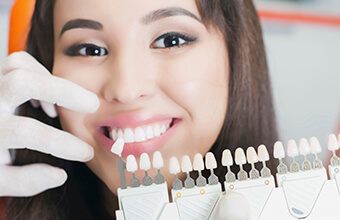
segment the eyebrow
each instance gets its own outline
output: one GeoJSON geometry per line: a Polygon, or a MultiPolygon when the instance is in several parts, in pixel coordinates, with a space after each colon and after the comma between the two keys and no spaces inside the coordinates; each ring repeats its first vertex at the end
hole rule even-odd
{"type": "Polygon", "coordinates": [[[101,30],[103,29],[103,25],[102,24],[98,22],[93,20],[81,19],[75,19],[67,22],[63,27],[60,33],[59,38],[61,37],[63,33],[69,30],[77,28],[83,28],[97,30],[101,30]]]}
{"type": "Polygon", "coordinates": [[[168,17],[182,15],[188,16],[202,23],[202,21],[195,15],[189,11],[185,9],[176,7],[171,7],[169,8],[159,9],[152,12],[148,14],[142,18],[142,24],[144,24],[146,25],[157,20],[168,17]]]}

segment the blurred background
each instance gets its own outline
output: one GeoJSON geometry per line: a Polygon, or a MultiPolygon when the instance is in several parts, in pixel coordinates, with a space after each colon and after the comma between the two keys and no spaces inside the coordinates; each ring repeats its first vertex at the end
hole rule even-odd
{"type": "MultiPolygon", "coordinates": [[[[313,136],[317,137],[324,149],[322,156],[324,160],[329,156],[326,149],[327,137],[330,133],[340,133],[340,0],[254,0],[261,20],[269,65],[280,136],[280,140],[286,145],[289,139],[294,139],[298,141],[304,137],[308,139],[313,136]]],[[[7,56],[8,51],[9,19],[10,9],[15,0],[0,0],[0,60],[7,56]]]]}

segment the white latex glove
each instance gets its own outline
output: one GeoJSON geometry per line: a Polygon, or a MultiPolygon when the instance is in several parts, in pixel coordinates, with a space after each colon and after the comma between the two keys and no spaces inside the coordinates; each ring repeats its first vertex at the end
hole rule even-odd
{"type": "Polygon", "coordinates": [[[97,96],[93,93],[67,80],[51,75],[48,70],[35,60],[32,56],[25,52],[19,52],[11,55],[5,59],[0,63],[0,196],[32,196],[51,188],[57,187],[65,183],[67,175],[64,170],[45,164],[34,164],[23,166],[10,166],[11,160],[8,149],[19,149],[26,148],[53,155],[57,157],[69,160],[85,162],[93,158],[94,153],[92,147],[69,133],[59,130],[28,117],[16,116],[13,114],[17,106],[31,99],[40,100],[47,103],[56,104],[74,111],[92,113],[96,111],[99,107],[99,101],[97,96]]]}
{"type": "Polygon", "coordinates": [[[218,206],[217,204],[216,211],[215,220],[251,220],[251,215],[250,208],[249,204],[247,200],[242,194],[234,192],[227,192],[219,201],[218,206]]]}

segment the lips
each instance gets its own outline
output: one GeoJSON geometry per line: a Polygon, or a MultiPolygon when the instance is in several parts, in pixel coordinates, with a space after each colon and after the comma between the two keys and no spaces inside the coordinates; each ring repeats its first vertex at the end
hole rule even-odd
{"type": "Polygon", "coordinates": [[[119,138],[123,138],[125,142],[125,146],[121,156],[125,157],[131,154],[138,156],[144,152],[151,153],[160,149],[165,143],[174,133],[181,120],[180,118],[161,115],[145,114],[127,114],[125,115],[120,115],[99,123],[96,127],[95,136],[102,144],[106,149],[110,150],[114,142],[119,138]]]}

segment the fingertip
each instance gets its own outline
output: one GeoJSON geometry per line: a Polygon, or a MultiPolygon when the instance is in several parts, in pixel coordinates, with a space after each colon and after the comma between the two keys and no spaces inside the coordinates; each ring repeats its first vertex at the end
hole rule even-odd
{"type": "Polygon", "coordinates": [[[90,113],[94,113],[95,112],[99,109],[100,105],[100,102],[98,96],[94,93],[91,92],[90,97],[92,97],[88,100],[89,108],[88,112],[90,113]]]}

